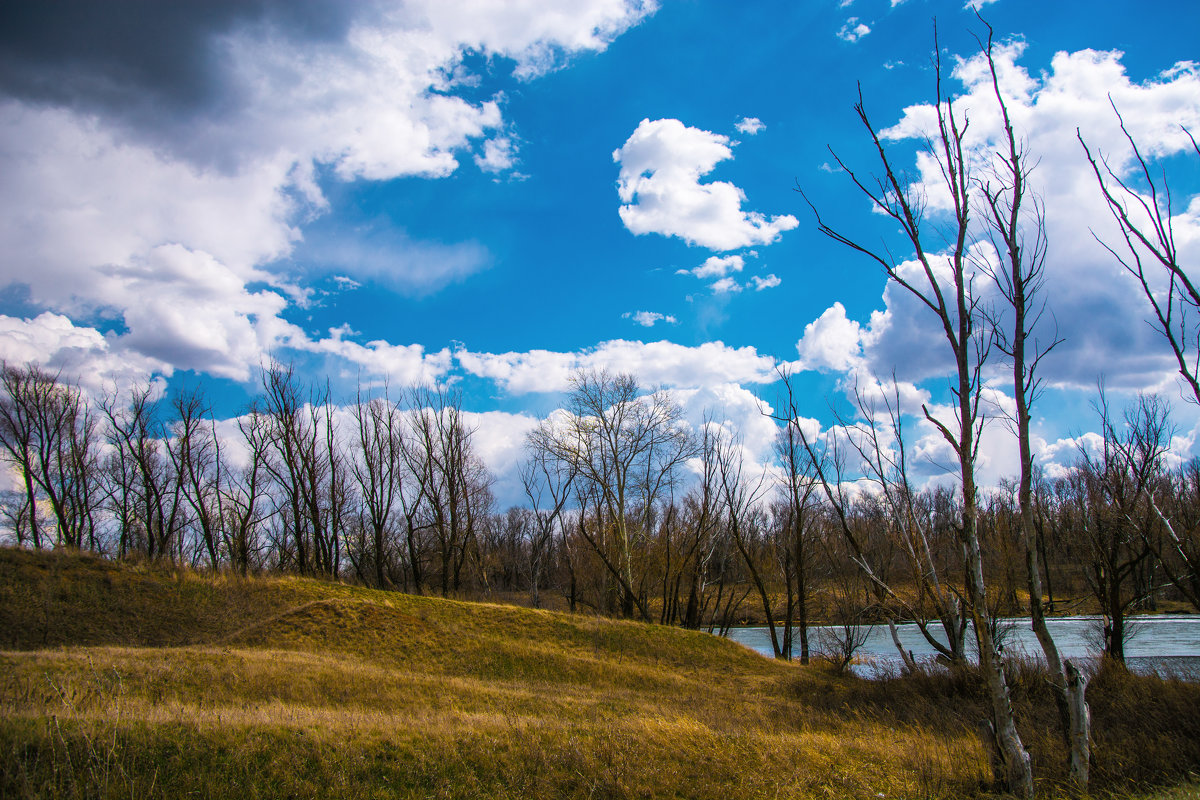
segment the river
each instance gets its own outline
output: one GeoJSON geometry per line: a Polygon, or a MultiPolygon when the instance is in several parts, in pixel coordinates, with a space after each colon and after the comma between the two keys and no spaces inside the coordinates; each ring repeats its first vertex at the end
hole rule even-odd
{"type": "MultiPolygon", "coordinates": [[[[1127,664],[1133,671],[1146,672],[1156,671],[1200,680],[1200,615],[1152,615],[1126,618],[1131,632],[1125,646],[1127,664]]],[[[1086,615],[1048,618],[1047,624],[1063,657],[1082,662],[1093,662],[1100,650],[1100,624],[1098,618],[1086,615]]],[[[886,625],[877,625],[870,630],[866,642],[856,655],[855,671],[865,676],[896,669],[900,662],[886,625]]],[[[1002,640],[1005,653],[1039,657],[1041,651],[1027,619],[1004,620],[1002,640]]],[[[773,654],[769,633],[766,627],[732,628],[728,637],[768,657],[773,654]]],[[[919,659],[932,659],[936,653],[913,623],[897,625],[901,643],[919,659]]],[[[814,654],[818,651],[818,628],[809,627],[810,646],[814,654]]],[[[973,636],[968,632],[968,642],[973,645],[973,636]]]]}

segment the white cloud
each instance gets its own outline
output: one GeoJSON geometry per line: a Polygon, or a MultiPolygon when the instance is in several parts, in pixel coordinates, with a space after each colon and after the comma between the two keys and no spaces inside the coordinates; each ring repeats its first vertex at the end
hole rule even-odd
{"type": "Polygon", "coordinates": [[[511,168],[515,162],[515,146],[510,137],[497,137],[485,141],[483,154],[475,157],[475,162],[484,172],[500,172],[511,168]]]}
{"type": "Polygon", "coordinates": [[[493,380],[509,393],[562,392],[569,388],[571,374],[580,369],[605,369],[614,373],[630,373],[636,375],[647,385],[663,384],[679,387],[691,387],[725,383],[769,383],[775,380],[775,359],[760,354],[752,347],[732,348],[718,341],[690,347],[664,341],[645,343],[639,341],[611,340],[592,349],[574,353],[539,350],[493,354],[459,350],[454,354],[459,366],[469,374],[493,380]]]}
{"type": "Polygon", "coordinates": [[[296,336],[287,340],[288,346],[300,351],[335,357],[334,367],[343,365],[343,378],[357,377],[356,370],[364,373],[363,377],[387,380],[398,385],[419,385],[428,384],[441,378],[450,370],[452,357],[448,348],[428,354],[421,345],[394,345],[382,340],[373,340],[362,344],[345,338],[347,330],[330,329],[328,337],[313,340],[298,332],[296,336]],[[345,369],[346,365],[356,369],[345,369]]]}
{"type": "Polygon", "coordinates": [[[868,25],[859,21],[858,17],[850,17],[843,26],[837,33],[838,38],[850,43],[855,43],[863,37],[870,33],[871,29],[868,25]]]}
{"type": "MultiPolygon", "coordinates": [[[[964,6],[964,10],[970,10],[977,11],[985,6],[997,1],[995,0],[967,0],[964,6]]],[[[893,0],[893,5],[897,5],[898,0],[893,0]]],[[[901,2],[904,0],[899,0],[901,2]]]]}
{"type": "Polygon", "coordinates": [[[726,277],[710,284],[709,288],[715,294],[730,294],[742,292],[742,286],[732,277],[726,277]]]}
{"type": "MultiPolygon", "coordinates": [[[[1043,363],[1043,375],[1055,385],[1091,389],[1100,370],[1113,389],[1162,388],[1172,382],[1176,367],[1156,332],[1145,322],[1151,315],[1137,285],[1092,236],[1116,244],[1120,239],[1075,135],[1077,127],[1094,151],[1101,151],[1117,174],[1130,177],[1134,157],[1120,130],[1109,99],[1122,111],[1132,136],[1152,159],[1189,149],[1191,145],[1180,127],[1200,128],[1200,75],[1195,64],[1178,64],[1143,84],[1130,81],[1118,53],[1087,50],[1054,55],[1049,70],[1035,76],[1016,63],[1025,47],[1012,41],[996,49],[998,75],[1013,123],[1037,167],[1030,175],[1031,187],[1045,204],[1050,251],[1044,293],[1049,312],[1037,334],[1044,343],[1055,333],[1064,340],[1043,363]]],[[[897,288],[889,287],[875,340],[870,346],[873,361],[897,363],[926,377],[947,368],[946,349],[929,313],[897,288]]],[[[955,101],[961,119],[970,116],[968,144],[976,167],[985,167],[996,151],[1002,128],[985,59],[976,56],[958,61],[952,74],[965,85],[966,93],[955,101]]],[[[1174,233],[1184,263],[1200,262],[1200,198],[1181,204],[1177,194],[1174,233]]],[[[933,109],[926,104],[908,107],[899,123],[883,132],[890,139],[921,139],[936,125],[933,109]]],[[[923,154],[917,164],[932,216],[943,212],[951,203],[940,184],[937,164],[923,154]]]]}
{"type": "Polygon", "coordinates": [[[758,117],[744,117],[735,124],[735,129],[740,133],[748,135],[754,135],[765,129],[765,125],[758,117]]]}
{"type": "Polygon", "coordinates": [[[480,412],[464,411],[463,418],[466,425],[474,431],[472,441],[476,452],[497,480],[492,487],[493,494],[502,507],[527,503],[519,476],[518,467],[525,456],[525,437],[538,423],[537,419],[527,414],[519,414],[497,411],[480,412]]]}
{"type": "Polygon", "coordinates": [[[817,319],[806,326],[802,337],[797,343],[797,349],[801,362],[806,369],[846,372],[860,364],[862,359],[860,324],[847,318],[844,306],[840,302],[836,302],[817,319]]]}
{"type": "Polygon", "coordinates": [[[776,274],[771,273],[765,276],[751,276],[751,280],[754,286],[755,291],[761,291],[772,288],[778,287],[782,281],[776,274]]]}
{"type": "Polygon", "coordinates": [[[66,316],[45,312],[32,319],[23,319],[0,315],[0,359],[12,363],[35,363],[69,381],[76,382],[93,396],[101,396],[115,384],[124,387],[147,384],[155,373],[170,373],[171,366],[136,353],[122,350],[119,341],[111,336],[107,337],[94,328],[77,326],[66,316]]]}
{"type": "Polygon", "coordinates": [[[622,147],[612,153],[614,161],[620,165],[618,188],[621,205],[619,214],[627,229],[638,235],[650,233],[676,237],[712,250],[725,251],[775,241],[782,232],[796,227],[799,223],[793,215],[782,215],[768,218],[760,213],[743,211],[744,192],[732,183],[719,181],[701,183],[700,179],[721,162],[733,157],[728,137],[687,126],[675,119],[644,119],[622,147]]]}
{"type": "Polygon", "coordinates": [[[717,278],[725,277],[729,273],[742,271],[744,267],[744,258],[738,255],[708,257],[703,264],[690,270],[678,270],[676,274],[691,274],[700,279],[717,278]]]}
{"type": "Polygon", "coordinates": [[[658,312],[642,311],[635,312],[627,312],[622,315],[622,318],[631,319],[637,324],[647,328],[652,327],[659,322],[664,322],[672,325],[677,324],[678,320],[673,315],[666,315],[658,312]]]}
{"type": "MultiPolygon", "coordinates": [[[[329,207],[315,178],[319,170],[343,180],[447,176],[472,149],[482,170],[511,170],[517,149],[501,113],[502,97],[467,99],[458,90],[473,83],[463,64],[467,53],[512,58],[518,78],[532,78],[565,63],[576,53],[596,52],[657,8],[654,0],[585,0],[566,10],[551,0],[530,0],[519,5],[463,0],[414,0],[323,9],[345,21],[313,37],[294,27],[232,19],[227,27],[195,31],[196,44],[213,58],[181,63],[212,96],[177,113],[165,106],[149,116],[110,97],[153,97],[155,79],[117,65],[70,86],[110,86],[112,93],[65,93],[60,104],[0,96],[0,158],[5,164],[5,191],[0,194],[0,243],[6,254],[0,283],[27,283],[31,304],[77,319],[100,315],[126,330],[106,338],[108,358],[127,358],[136,369],[153,362],[162,371],[185,368],[243,379],[269,348],[294,346],[415,374],[405,347],[310,339],[280,316],[290,303],[304,303],[310,292],[285,273],[304,224],[329,207]]],[[[366,277],[414,294],[427,293],[488,266],[488,254],[470,243],[405,247],[383,258],[366,244],[349,254],[344,241],[324,243],[324,269],[356,282],[366,277]]]]}

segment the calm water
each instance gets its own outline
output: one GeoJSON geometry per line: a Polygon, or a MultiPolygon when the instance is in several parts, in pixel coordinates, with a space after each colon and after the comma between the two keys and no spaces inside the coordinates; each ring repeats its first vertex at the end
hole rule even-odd
{"type": "MultiPolygon", "coordinates": [[[[1127,663],[1131,669],[1142,671],[1159,670],[1200,679],[1200,616],[1155,616],[1130,618],[1127,624],[1132,633],[1126,644],[1127,663]]],[[[1076,616],[1051,618],[1046,622],[1063,657],[1083,661],[1093,660],[1100,650],[1100,624],[1097,617],[1076,616]]],[[[875,666],[896,667],[901,663],[885,624],[873,627],[858,654],[860,662],[856,670],[863,674],[871,674],[875,666]]],[[[1038,657],[1041,651],[1027,619],[1006,620],[1007,633],[1003,639],[1005,652],[1038,657]]],[[[731,629],[728,637],[767,656],[772,655],[769,631],[764,626],[731,629]]],[[[936,652],[913,624],[897,625],[901,642],[918,658],[932,659],[936,652]]],[[[810,647],[815,654],[817,647],[817,628],[809,628],[810,647]]],[[[973,644],[973,636],[968,632],[968,642],[973,644]]]]}

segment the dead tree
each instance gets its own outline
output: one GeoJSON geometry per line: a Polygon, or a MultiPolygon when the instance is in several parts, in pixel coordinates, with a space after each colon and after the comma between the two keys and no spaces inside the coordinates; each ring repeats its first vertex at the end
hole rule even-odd
{"type": "Polygon", "coordinates": [[[266,441],[269,456],[261,464],[276,487],[284,536],[280,543],[286,548],[281,554],[288,561],[293,561],[300,575],[337,576],[340,564],[341,533],[347,501],[347,475],[334,424],[327,387],[323,392],[309,390],[307,399],[291,365],[273,363],[262,369],[261,377],[264,391],[260,412],[268,422],[266,441]]]}
{"type": "Polygon", "coordinates": [[[909,268],[887,248],[875,249],[827,224],[813,206],[821,233],[874,261],[891,281],[905,290],[932,314],[941,330],[956,367],[949,386],[954,400],[949,419],[943,419],[923,406],[924,417],[938,430],[955,455],[963,501],[958,533],[966,565],[966,593],[991,708],[990,724],[997,757],[996,781],[1020,797],[1033,796],[1032,763],[1017,731],[1001,657],[992,636],[978,526],[978,504],[975,466],[983,420],[980,407],[981,373],[992,342],[983,322],[970,254],[972,244],[973,161],[966,143],[967,120],[942,88],[943,71],[935,31],[934,60],[936,130],[927,141],[926,154],[938,168],[941,190],[948,196],[951,210],[945,225],[927,224],[922,189],[909,184],[897,170],[881,136],[869,118],[860,91],[855,110],[872,143],[883,176],[873,182],[865,180],[834,153],[835,159],[877,212],[892,220],[902,231],[909,268]]]}
{"type": "Polygon", "coordinates": [[[1086,793],[1088,787],[1091,731],[1090,712],[1085,698],[1086,678],[1071,661],[1062,659],[1047,625],[1043,601],[1041,546],[1033,499],[1034,467],[1030,429],[1031,409],[1040,394],[1041,384],[1037,371],[1042,359],[1062,341],[1054,333],[1041,340],[1037,335],[1047,307],[1042,296],[1048,245],[1044,207],[1029,186],[1029,176],[1033,169],[1028,152],[1018,140],[1001,90],[993,53],[992,31],[989,25],[986,53],[995,101],[1003,121],[1004,135],[989,174],[978,179],[988,238],[998,262],[985,266],[1005,301],[1005,309],[992,319],[997,349],[1011,361],[1016,415],[1011,422],[1017,436],[1020,466],[1017,490],[1021,540],[1024,546],[1031,625],[1046,660],[1060,715],[1060,723],[1068,748],[1068,772],[1077,792],[1086,793]]]}

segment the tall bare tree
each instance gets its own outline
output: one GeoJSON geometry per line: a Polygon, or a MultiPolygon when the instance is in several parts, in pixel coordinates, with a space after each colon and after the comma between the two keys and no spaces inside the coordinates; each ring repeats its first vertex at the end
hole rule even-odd
{"type": "Polygon", "coordinates": [[[1160,529],[1161,520],[1151,504],[1151,491],[1163,473],[1163,462],[1170,436],[1166,403],[1156,395],[1139,395],[1135,403],[1125,411],[1120,421],[1113,418],[1102,386],[1097,406],[1104,435],[1100,453],[1093,453],[1081,446],[1076,475],[1077,529],[1084,543],[1086,582],[1101,611],[1104,655],[1124,664],[1129,611],[1147,599],[1156,586],[1146,571],[1154,567],[1152,538],[1160,529]]]}
{"type": "Polygon", "coordinates": [[[278,490],[279,515],[284,527],[281,555],[303,575],[312,574],[336,577],[340,564],[341,533],[345,518],[347,495],[347,474],[334,423],[328,389],[321,391],[309,390],[307,397],[291,366],[273,362],[262,369],[261,378],[264,392],[259,412],[269,423],[265,440],[269,456],[261,463],[278,490]]]}
{"type": "Polygon", "coordinates": [[[211,567],[216,570],[223,557],[223,543],[220,530],[223,516],[223,498],[220,490],[223,466],[220,459],[220,443],[216,433],[210,409],[199,390],[185,390],[177,393],[170,402],[175,416],[172,434],[166,444],[166,450],[182,488],[183,495],[192,510],[192,516],[211,567]]]}
{"type": "Polygon", "coordinates": [[[249,412],[238,419],[238,428],[247,446],[249,461],[240,470],[222,469],[226,479],[217,485],[222,495],[222,535],[231,568],[239,575],[246,576],[258,554],[259,546],[259,531],[276,512],[270,508],[268,493],[268,477],[265,467],[269,454],[270,420],[253,405],[249,412]]]}
{"type": "Polygon", "coordinates": [[[1024,547],[1031,624],[1047,663],[1068,749],[1068,772],[1077,790],[1086,793],[1089,780],[1091,721],[1085,696],[1086,678],[1069,659],[1062,658],[1044,617],[1040,530],[1035,517],[1033,490],[1035,471],[1031,431],[1031,410],[1041,391],[1041,381],[1037,371],[1044,357],[1060,343],[1056,334],[1038,339],[1046,308],[1043,294],[1048,247],[1044,208],[1038,196],[1030,190],[1029,177],[1033,167],[1028,153],[1016,135],[1001,88],[993,52],[993,32],[989,25],[987,42],[983,44],[991,77],[993,93],[1005,132],[989,173],[977,178],[988,238],[998,262],[984,265],[1004,299],[1006,308],[993,319],[996,346],[1011,361],[1016,415],[1011,421],[1018,440],[1020,471],[1017,486],[1020,534],[1024,547]]]}
{"type": "Polygon", "coordinates": [[[949,387],[954,401],[950,417],[945,420],[923,406],[924,417],[938,430],[956,457],[962,500],[958,534],[965,555],[967,597],[991,707],[990,725],[995,747],[998,782],[1020,797],[1033,796],[1032,762],[1018,733],[1000,653],[992,635],[978,524],[978,492],[975,467],[984,417],[980,408],[982,370],[992,343],[981,313],[981,299],[974,284],[976,270],[971,261],[973,192],[976,186],[972,155],[966,142],[968,121],[945,91],[936,30],[933,56],[935,129],[926,142],[926,156],[938,167],[939,192],[945,192],[951,210],[942,224],[926,219],[923,188],[909,184],[895,165],[880,133],[870,120],[860,90],[855,109],[877,155],[881,176],[875,181],[866,180],[834,153],[834,158],[875,209],[900,227],[907,256],[898,261],[892,248],[873,248],[827,224],[813,206],[821,232],[875,262],[890,280],[905,290],[934,316],[954,361],[954,373],[949,387]],[[904,261],[915,263],[915,269],[905,268],[904,261]]]}
{"type": "Polygon", "coordinates": [[[528,553],[528,572],[530,583],[530,601],[534,608],[540,607],[540,583],[550,550],[555,540],[556,533],[564,530],[564,518],[576,474],[575,463],[556,460],[547,451],[528,447],[528,456],[519,469],[521,481],[532,512],[532,525],[528,553]]]}
{"type": "Polygon", "coordinates": [[[784,471],[782,482],[785,509],[778,532],[782,539],[778,548],[785,581],[787,600],[783,625],[782,655],[791,660],[798,640],[800,662],[809,663],[811,653],[808,630],[812,572],[821,511],[816,492],[818,484],[812,458],[799,441],[796,426],[789,423],[778,432],[775,445],[776,456],[784,471]]]}

